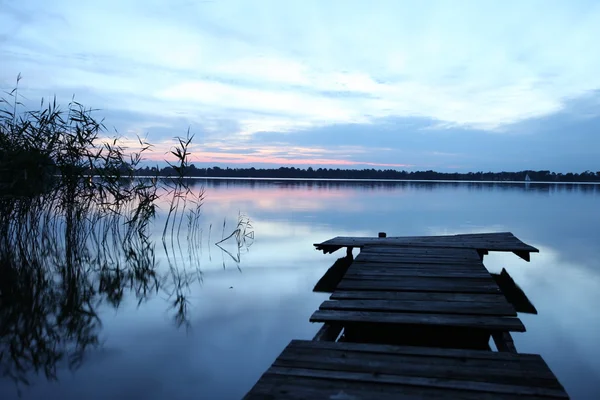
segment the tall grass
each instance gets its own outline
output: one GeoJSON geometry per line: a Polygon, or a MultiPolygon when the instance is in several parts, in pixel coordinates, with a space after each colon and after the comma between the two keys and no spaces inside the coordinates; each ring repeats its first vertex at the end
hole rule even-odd
{"type": "MultiPolygon", "coordinates": [[[[190,284],[202,280],[199,251],[202,247],[201,211],[205,193],[203,188],[194,192],[185,176],[193,136],[188,132],[185,137],[177,138],[171,152],[176,161],[170,163],[178,175],[167,179],[136,178],[133,173],[153,146],[144,139],[139,139],[139,149],[134,152],[128,151],[117,134],[107,141],[104,123],[95,119],[95,111],[72,100],[63,111],[56,101],[40,102],[40,110],[25,110],[18,91],[18,86],[0,100],[0,372],[20,385],[28,385],[32,374],[43,374],[49,379],[57,379],[57,367],[63,363],[74,369],[80,366],[88,350],[102,345],[98,335],[102,325],[97,310],[102,303],[119,309],[127,293],[136,297],[138,305],[158,295],[165,295],[177,326],[188,326],[190,284]],[[168,206],[162,232],[162,243],[169,268],[159,268],[153,234],[160,196],[168,196],[168,206]],[[177,265],[186,258],[186,264],[177,265]]],[[[238,226],[230,236],[237,240],[250,237],[251,224],[238,219],[238,226]]]]}

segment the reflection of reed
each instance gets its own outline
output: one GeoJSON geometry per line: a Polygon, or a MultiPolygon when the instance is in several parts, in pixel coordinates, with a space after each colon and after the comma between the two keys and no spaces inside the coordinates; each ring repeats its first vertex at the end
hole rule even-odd
{"type": "Polygon", "coordinates": [[[17,384],[28,383],[28,374],[42,372],[50,379],[55,379],[58,362],[65,362],[76,368],[82,361],[87,349],[99,345],[98,333],[102,324],[96,311],[102,302],[118,309],[128,294],[134,295],[138,305],[157,294],[166,294],[175,311],[174,319],[179,327],[187,322],[189,286],[201,276],[198,251],[201,247],[199,219],[203,190],[195,197],[185,179],[192,136],[178,139],[170,154],[178,160],[170,166],[177,176],[164,180],[135,178],[135,172],[145,153],[153,146],[139,138],[139,151],[125,149],[125,142],[117,137],[107,140],[105,126],[94,118],[93,111],[72,100],[65,111],[54,101],[40,104],[40,110],[25,110],[19,99],[19,74],[16,87],[4,98],[0,96],[0,367],[3,375],[12,378],[17,384]],[[162,237],[169,268],[159,268],[151,235],[160,191],[164,191],[170,199],[162,237]],[[186,241],[180,231],[187,225],[186,241]]]}
{"type": "Polygon", "coordinates": [[[223,232],[222,239],[214,244],[224,253],[228,255],[236,264],[239,264],[241,260],[241,250],[244,249],[247,251],[254,241],[254,232],[252,224],[249,218],[243,214],[239,213],[236,227],[229,235],[225,237],[225,219],[223,226],[223,232]],[[230,240],[230,239],[235,241],[236,249],[234,255],[224,247],[224,244],[230,240]]]}
{"type": "MultiPolygon", "coordinates": [[[[202,240],[200,222],[201,196],[192,197],[187,188],[167,183],[167,189],[176,190],[181,198],[166,223],[171,225],[161,240],[169,268],[159,268],[154,243],[151,237],[158,186],[148,180],[120,181],[121,190],[94,195],[98,189],[89,182],[76,181],[62,182],[50,192],[28,197],[1,197],[0,202],[0,366],[3,375],[12,379],[18,384],[29,384],[30,374],[43,372],[48,379],[57,379],[57,366],[64,361],[71,368],[76,368],[83,362],[86,351],[100,345],[99,334],[102,325],[97,310],[102,303],[118,309],[127,297],[133,295],[139,305],[155,296],[166,297],[176,325],[189,327],[189,296],[192,284],[201,282],[200,255],[202,240]],[[187,234],[179,234],[183,226],[187,234]]],[[[232,237],[246,238],[254,235],[249,230],[250,223],[248,219],[232,237]]]]}
{"type": "Polygon", "coordinates": [[[0,361],[3,373],[18,382],[28,383],[27,373],[43,371],[48,378],[56,379],[56,363],[65,359],[72,368],[79,365],[87,348],[98,344],[97,332],[100,325],[95,309],[98,291],[88,277],[95,267],[94,261],[100,261],[102,266],[102,259],[94,256],[89,246],[83,245],[90,237],[89,222],[100,218],[91,216],[88,199],[82,196],[79,201],[70,201],[78,189],[78,185],[68,184],[59,192],[34,198],[2,199],[0,225],[2,231],[0,249],[0,286],[2,298],[0,318],[2,328],[0,332],[1,346],[0,361]]]}

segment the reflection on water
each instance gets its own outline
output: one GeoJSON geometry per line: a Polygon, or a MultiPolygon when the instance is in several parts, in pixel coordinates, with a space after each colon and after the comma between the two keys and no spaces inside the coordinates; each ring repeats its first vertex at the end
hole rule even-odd
{"type": "MultiPolygon", "coordinates": [[[[191,286],[202,280],[201,258],[199,253],[205,244],[201,239],[200,211],[203,198],[203,188],[195,193],[187,186],[166,181],[158,188],[138,184],[133,192],[128,190],[128,181],[108,199],[94,190],[93,197],[83,182],[68,182],[52,192],[23,197],[5,196],[0,200],[0,291],[2,300],[0,306],[0,364],[3,377],[15,381],[17,393],[29,384],[32,376],[41,373],[49,380],[58,380],[57,368],[62,364],[73,370],[81,366],[86,355],[101,348],[99,336],[102,325],[98,310],[103,307],[119,308],[126,297],[136,301],[138,306],[156,296],[162,296],[177,327],[190,325],[188,315],[191,286]],[[162,258],[167,264],[161,266],[156,257],[156,237],[152,237],[152,227],[162,227],[161,246],[162,258]],[[153,201],[162,196],[167,215],[155,222],[153,201]]],[[[251,246],[254,235],[250,219],[240,213],[233,231],[226,236],[227,220],[223,220],[221,239],[213,245],[239,268],[242,252],[251,246]],[[227,248],[228,241],[234,243],[235,250],[232,254],[227,248]]]]}
{"type": "MultiPolygon", "coordinates": [[[[309,316],[329,294],[312,292],[316,283],[343,253],[324,255],[314,250],[312,244],[340,235],[376,236],[381,230],[391,235],[419,235],[509,231],[541,250],[528,263],[509,253],[491,253],[483,261],[492,272],[500,273],[504,267],[536,308],[538,314],[519,314],[529,332],[513,335],[518,351],[542,354],[574,400],[595,398],[600,389],[600,349],[596,342],[600,329],[600,315],[595,307],[600,303],[600,214],[598,210],[600,186],[567,184],[376,182],[254,180],[192,180],[188,186],[194,194],[206,187],[206,197],[195,223],[184,216],[179,233],[162,241],[163,227],[173,196],[159,196],[156,223],[148,226],[142,235],[127,235],[126,225],[116,229],[104,217],[94,224],[67,227],[67,220],[53,223],[61,241],[38,247],[46,239],[22,226],[23,245],[11,245],[15,254],[42,263],[60,265],[53,276],[11,271],[18,286],[12,288],[2,278],[2,369],[11,364],[5,350],[19,328],[23,339],[12,346],[18,350],[38,341],[30,335],[53,335],[63,341],[42,342],[45,353],[24,354],[18,363],[31,372],[35,362],[40,375],[28,374],[31,385],[23,388],[23,398],[103,399],[108,398],[236,399],[244,394],[292,338],[310,339],[320,326],[308,323],[309,316]],[[53,363],[58,382],[47,382],[42,364],[59,355],[63,357],[53,363]],[[101,243],[107,229],[107,238],[118,237],[118,246],[92,246],[94,234],[101,243]],[[239,210],[251,215],[252,223],[246,230],[236,227],[245,217],[239,210]],[[69,273],[69,266],[85,263],[94,266],[77,273],[69,273]],[[70,358],[81,367],[71,374],[67,373],[70,358]],[[5,307],[4,293],[17,300],[5,307]]],[[[15,398],[14,382],[7,378],[0,382],[0,398],[15,398]]]]}

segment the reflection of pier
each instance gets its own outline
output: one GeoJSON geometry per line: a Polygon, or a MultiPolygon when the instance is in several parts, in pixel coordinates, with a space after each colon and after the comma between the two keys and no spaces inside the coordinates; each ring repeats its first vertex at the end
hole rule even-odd
{"type": "Polygon", "coordinates": [[[562,386],[539,355],[518,354],[509,332],[525,332],[524,328],[511,301],[517,301],[525,312],[536,312],[506,272],[492,277],[481,262],[487,251],[511,251],[528,261],[530,253],[538,250],[522,242],[509,233],[449,236],[386,238],[384,233],[378,238],[335,238],[314,246],[328,254],[343,247],[360,247],[360,253],[353,261],[350,251],[345,259],[341,259],[327,272],[336,275],[327,282],[323,278],[319,283],[320,290],[333,282],[332,294],[310,318],[311,322],[325,323],[312,341],[292,341],[245,398],[296,399],[313,398],[334,399],[464,398],[469,399],[494,398],[568,398],[562,386]],[[498,351],[491,351],[489,343],[492,338],[498,351]],[[347,264],[345,273],[339,272],[347,264]]]}

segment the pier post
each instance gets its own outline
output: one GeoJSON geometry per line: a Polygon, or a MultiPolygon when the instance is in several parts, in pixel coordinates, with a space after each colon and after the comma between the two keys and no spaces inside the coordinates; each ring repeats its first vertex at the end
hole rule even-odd
{"type": "Polygon", "coordinates": [[[336,341],[342,330],[343,326],[339,324],[333,324],[325,323],[319,330],[314,337],[312,341],[336,341]]]}
{"type": "Polygon", "coordinates": [[[517,351],[513,341],[512,337],[509,332],[496,332],[491,335],[499,352],[504,352],[517,353],[517,351]]]}

